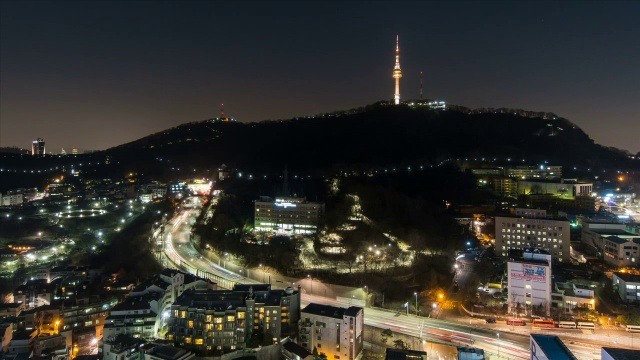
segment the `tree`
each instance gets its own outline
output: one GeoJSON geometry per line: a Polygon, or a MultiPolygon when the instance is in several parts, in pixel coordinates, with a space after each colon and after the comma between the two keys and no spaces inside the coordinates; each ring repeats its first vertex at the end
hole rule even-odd
{"type": "Polygon", "coordinates": [[[381,342],[385,344],[387,343],[388,338],[394,337],[393,336],[393,334],[391,330],[390,329],[386,329],[381,331],[381,342]]]}
{"type": "Polygon", "coordinates": [[[409,348],[408,344],[402,340],[400,339],[398,339],[394,341],[394,347],[397,349],[408,350],[409,348]]]}

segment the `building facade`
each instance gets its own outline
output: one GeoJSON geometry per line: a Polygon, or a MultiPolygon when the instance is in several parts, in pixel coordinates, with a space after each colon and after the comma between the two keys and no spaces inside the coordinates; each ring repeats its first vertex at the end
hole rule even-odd
{"type": "Polygon", "coordinates": [[[32,154],[33,156],[40,155],[45,155],[46,151],[45,150],[45,142],[42,138],[38,138],[32,141],[32,154]]]}
{"type": "Polygon", "coordinates": [[[614,288],[617,292],[621,300],[627,303],[636,303],[640,302],[640,275],[636,275],[628,273],[614,272],[613,275],[613,284],[614,288]]]}
{"type": "Polygon", "coordinates": [[[346,308],[310,303],[301,312],[299,343],[311,353],[325,354],[328,360],[358,360],[363,356],[364,308],[353,306],[346,308]]]}
{"type": "MultiPolygon", "coordinates": [[[[559,261],[566,262],[570,260],[570,224],[568,220],[561,218],[534,216],[519,216],[515,215],[501,216],[496,216],[495,225],[495,248],[496,254],[503,256],[507,256],[509,249],[524,249],[530,247],[542,249],[549,252],[553,257],[559,261]]],[[[522,214],[527,214],[524,209],[522,214]]]]}
{"type": "Polygon", "coordinates": [[[245,348],[248,341],[253,340],[263,343],[277,343],[285,337],[296,335],[300,311],[300,289],[272,290],[270,284],[258,284],[256,285],[236,285],[233,290],[185,291],[171,306],[169,318],[169,329],[166,338],[179,347],[193,351],[199,354],[210,354],[214,351],[230,351],[245,348]]]}
{"type": "Polygon", "coordinates": [[[110,310],[109,316],[105,320],[104,329],[103,333],[105,338],[113,338],[123,334],[129,335],[135,338],[154,339],[156,335],[159,325],[158,310],[158,300],[162,294],[152,293],[144,296],[130,297],[110,310]]]}
{"type": "Polygon", "coordinates": [[[508,262],[507,268],[508,286],[507,284],[509,313],[517,315],[527,314],[530,315],[536,309],[549,316],[552,302],[551,255],[538,253],[524,252],[521,258],[514,258],[508,262]]]}
{"type": "Polygon", "coordinates": [[[593,184],[580,182],[573,180],[561,180],[557,181],[541,180],[518,180],[518,195],[545,194],[550,194],[565,198],[574,198],[578,196],[590,196],[593,189],[593,184]]]}
{"type": "Polygon", "coordinates": [[[294,234],[311,234],[316,232],[320,221],[324,215],[324,204],[320,203],[308,202],[303,198],[285,197],[279,197],[274,200],[267,197],[263,197],[255,202],[254,223],[255,230],[261,232],[270,232],[294,234]]]}

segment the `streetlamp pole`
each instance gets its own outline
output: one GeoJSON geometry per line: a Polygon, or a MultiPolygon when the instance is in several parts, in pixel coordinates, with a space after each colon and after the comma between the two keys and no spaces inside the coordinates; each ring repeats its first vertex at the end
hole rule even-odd
{"type": "Polygon", "coordinates": [[[309,280],[310,288],[310,292],[312,295],[312,280],[311,275],[307,275],[307,279],[309,280]]]}
{"type": "Polygon", "coordinates": [[[498,340],[497,345],[498,343],[498,360],[500,357],[500,333],[497,333],[498,340]]]}
{"type": "Polygon", "coordinates": [[[414,292],[415,300],[416,312],[416,316],[418,316],[418,296],[417,292],[414,292]]]}

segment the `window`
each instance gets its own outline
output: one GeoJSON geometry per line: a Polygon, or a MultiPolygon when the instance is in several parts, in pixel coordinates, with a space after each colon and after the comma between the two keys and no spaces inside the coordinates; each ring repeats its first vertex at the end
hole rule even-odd
{"type": "Polygon", "coordinates": [[[195,345],[202,345],[203,343],[203,339],[201,338],[199,338],[195,340],[195,345]]]}
{"type": "Polygon", "coordinates": [[[185,343],[190,344],[191,344],[192,340],[192,338],[190,337],[186,337],[185,339],[185,343]]]}
{"type": "Polygon", "coordinates": [[[189,328],[193,328],[194,326],[194,322],[193,320],[189,320],[188,322],[188,326],[189,328]]]}

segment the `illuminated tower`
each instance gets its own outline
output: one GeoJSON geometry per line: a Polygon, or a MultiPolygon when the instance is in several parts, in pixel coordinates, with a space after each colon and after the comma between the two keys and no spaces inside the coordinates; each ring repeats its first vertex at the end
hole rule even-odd
{"type": "Polygon", "coordinates": [[[394,102],[396,105],[400,104],[400,79],[402,76],[402,72],[400,68],[399,44],[399,38],[397,34],[396,47],[396,57],[395,66],[393,72],[393,78],[395,78],[395,87],[394,102]]]}
{"type": "Polygon", "coordinates": [[[37,138],[37,139],[32,141],[32,155],[36,156],[37,155],[45,155],[45,141],[41,138],[37,138]]]}

